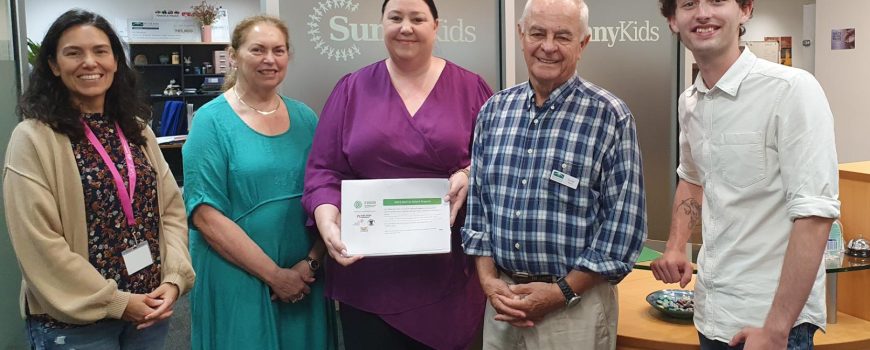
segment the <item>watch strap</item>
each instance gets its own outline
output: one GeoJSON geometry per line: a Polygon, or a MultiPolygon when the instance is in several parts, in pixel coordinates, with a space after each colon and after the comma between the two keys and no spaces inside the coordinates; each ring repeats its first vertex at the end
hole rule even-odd
{"type": "Polygon", "coordinates": [[[576,299],[580,297],[572,290],[570,286],[565,279],[565,277],[560,277],[556,282],[562,293],[565,298],[566,305],[569,305],[576,299]]]}

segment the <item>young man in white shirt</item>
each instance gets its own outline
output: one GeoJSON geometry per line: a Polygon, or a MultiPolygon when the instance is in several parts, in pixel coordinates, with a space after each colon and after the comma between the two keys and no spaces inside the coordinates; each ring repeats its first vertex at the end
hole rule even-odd
{"type": "Polygon", "coordinates": [[[679,282],[683,287],[692,279],[692,266],[683,251],[694,226],[702,222],[703,247],[698,259],[698,275],[695,292],[695,322],[703,349],[812,349],[814,331],[825,326],[824,269],[822,258],[831,224],[839,216],[838,177],[832,114],[823,91],[813,76],[806,72],[759,59],[747,49],[739,49],[739,39],[753,11],[753,0],[660,0],[662,13],[668,20],[671,29],[692,52],[700,70],[696,82],[681,95],[679,101],[680,145],[679,180],[674,199],[671,230],[665,253],[652,266],[655,277],[667,283],[679,282]]]}

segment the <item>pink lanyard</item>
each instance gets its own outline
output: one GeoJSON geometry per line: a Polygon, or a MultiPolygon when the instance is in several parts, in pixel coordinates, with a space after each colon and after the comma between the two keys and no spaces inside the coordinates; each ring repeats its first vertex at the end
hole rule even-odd
{"type": "Polygon", "coordinates": [[[124,152],[129,186],[129,190],[124,189],[123,179],[118,170],[116,165],[109,156],[106,150],[97,138],[85,120],[81,120],[83,125],[86,136],[91,144],[99,154],[109,169],[113,177],[116,187],[119,199],[128,224],[132,228],[136,224],[132,204],[137,177],[133,158],[127,140],[117,122],[115,122],[115,127],[124,152]]]}

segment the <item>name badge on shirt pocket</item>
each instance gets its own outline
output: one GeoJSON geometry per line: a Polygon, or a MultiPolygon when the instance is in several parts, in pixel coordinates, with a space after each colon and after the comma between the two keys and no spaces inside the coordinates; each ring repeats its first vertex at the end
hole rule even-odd
{"type": "Polygon", "coordinates": [[[558,183],[568,187],[572,189],[577,189],[579,183],[579,179],[562,172],[554,169],[551,173],[550,180],[558,183]]]}
{"type": "Polygon", "coordinates": [[[153,264],[150,248],[146,241],[144,241],[122,252],[122,255],[128,275],[132,275],[144,268],[153,264]]]}

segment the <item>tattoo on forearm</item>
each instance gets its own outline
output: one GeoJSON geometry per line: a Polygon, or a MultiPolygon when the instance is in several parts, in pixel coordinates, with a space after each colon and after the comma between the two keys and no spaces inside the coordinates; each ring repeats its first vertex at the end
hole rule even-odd
{"type": "Polygon", "coordinates": [[[689,198],[682,201],[678,208],[683,211],[683,213],[689,216],[689,222],[688,226],[689,230],[691,230],[701,223],[701,212],[702,208],[701,204],[693,198],[689,198]]]}

